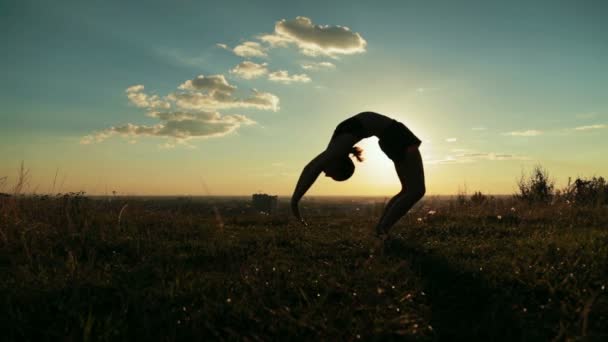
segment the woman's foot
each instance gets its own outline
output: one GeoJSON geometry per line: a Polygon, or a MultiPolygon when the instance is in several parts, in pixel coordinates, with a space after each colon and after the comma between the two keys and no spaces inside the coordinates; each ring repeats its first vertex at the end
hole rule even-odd
{"type": "Polygon", "coordinates": [[[384,241],[385,240],[388,238],[388,231],[382,227],[381,226],[377,226],[376,229],[376,237],[384,241]]]}

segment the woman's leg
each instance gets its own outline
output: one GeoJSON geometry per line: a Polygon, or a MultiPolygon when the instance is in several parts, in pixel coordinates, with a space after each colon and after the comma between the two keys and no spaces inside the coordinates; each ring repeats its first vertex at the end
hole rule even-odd
{"type": "Polygon", "coordinates": [[[401,188],[403,189],[397,194],[391,198],[388,202],[385,207],[382,215],[378,221],[378,223],[376,227],[376,235],[381,235],[386,233],[380,224],[384,219],[396,201],[396,200],[405,195],[405,188],[401,188]]]}
{"type": "Polygon", "coordinates": [[[385,211],[378,224],[376,229],[378,234],[387,234],[390,228],[403,216],[410,210],[412,206],[424,196],[425,192],[425,187],[424,172],[421,155],[418,149],[414,149],[407,152],[406,158],[399,162],[395,163],[395,167],[402,186],[403,190],[391,199],[387,205],[385,211]]]}

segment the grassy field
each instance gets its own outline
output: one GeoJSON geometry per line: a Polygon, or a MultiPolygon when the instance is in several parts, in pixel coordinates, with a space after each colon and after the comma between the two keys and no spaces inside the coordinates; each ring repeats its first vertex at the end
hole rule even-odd
{"type": "Polygon", "coordinates": [[[367,199],[304,200],[301,208],[310,225],[304,228],[291,221],[282,205],[276,215],[263,215],[252,210],[245,199],[133,199],[119,198],[93,199],[77,194],[52,197],[0,197],[0,291],[2,340],[199,340],[204,338],[235,340],[447,340],[607,340],[608,334],[608,207],[578,207],[565,203],[533,206],[507,198],[490,199],[478,204],[427,198],[394,227],[391,239],[381,244],[370,233],[384,203],[367,199]]]}

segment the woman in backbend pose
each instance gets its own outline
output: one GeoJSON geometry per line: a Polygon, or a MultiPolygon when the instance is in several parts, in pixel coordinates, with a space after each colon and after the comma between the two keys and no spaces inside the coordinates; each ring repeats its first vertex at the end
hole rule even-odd
{"type": "Polygon", "coordinates": [[[372,112],[362,112],[340,123],[336,128],[326,149],[306,165],[301,174],[291,199],[292,212],[301,222],[305,223],[300,214],[298,204],[300,200],[315,181],[321,172],[337,181],[344,181],[352,176],[355,166],[349,155],[353,154],[356,159],[361,162],[362,149],[354,145],[359,141],[373,135],[379,138],[379,145],[381,149],[393,162],[402,187],[401,191],[389,201],[376,227],[377,236],[383,238],[387,236],[389,230],[425,193],[425,186],[423,166],[419,148],[421,141],[403,124],[395,120],[380,114],[372,112]]]}

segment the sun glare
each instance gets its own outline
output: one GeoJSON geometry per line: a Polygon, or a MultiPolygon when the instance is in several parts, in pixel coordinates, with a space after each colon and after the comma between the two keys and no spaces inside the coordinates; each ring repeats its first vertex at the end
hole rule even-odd
{"type": "Polygon", "coordinates": [[[363,157],[365,158],[364,162],[358,165],[359,171],[370,185],[392,185],[399,186],[399,181],[394,168],[392,161],[383,153],[378,144],[378,140],[375,136],[360,142],[356,145],[364,149],[363,157]]]}

